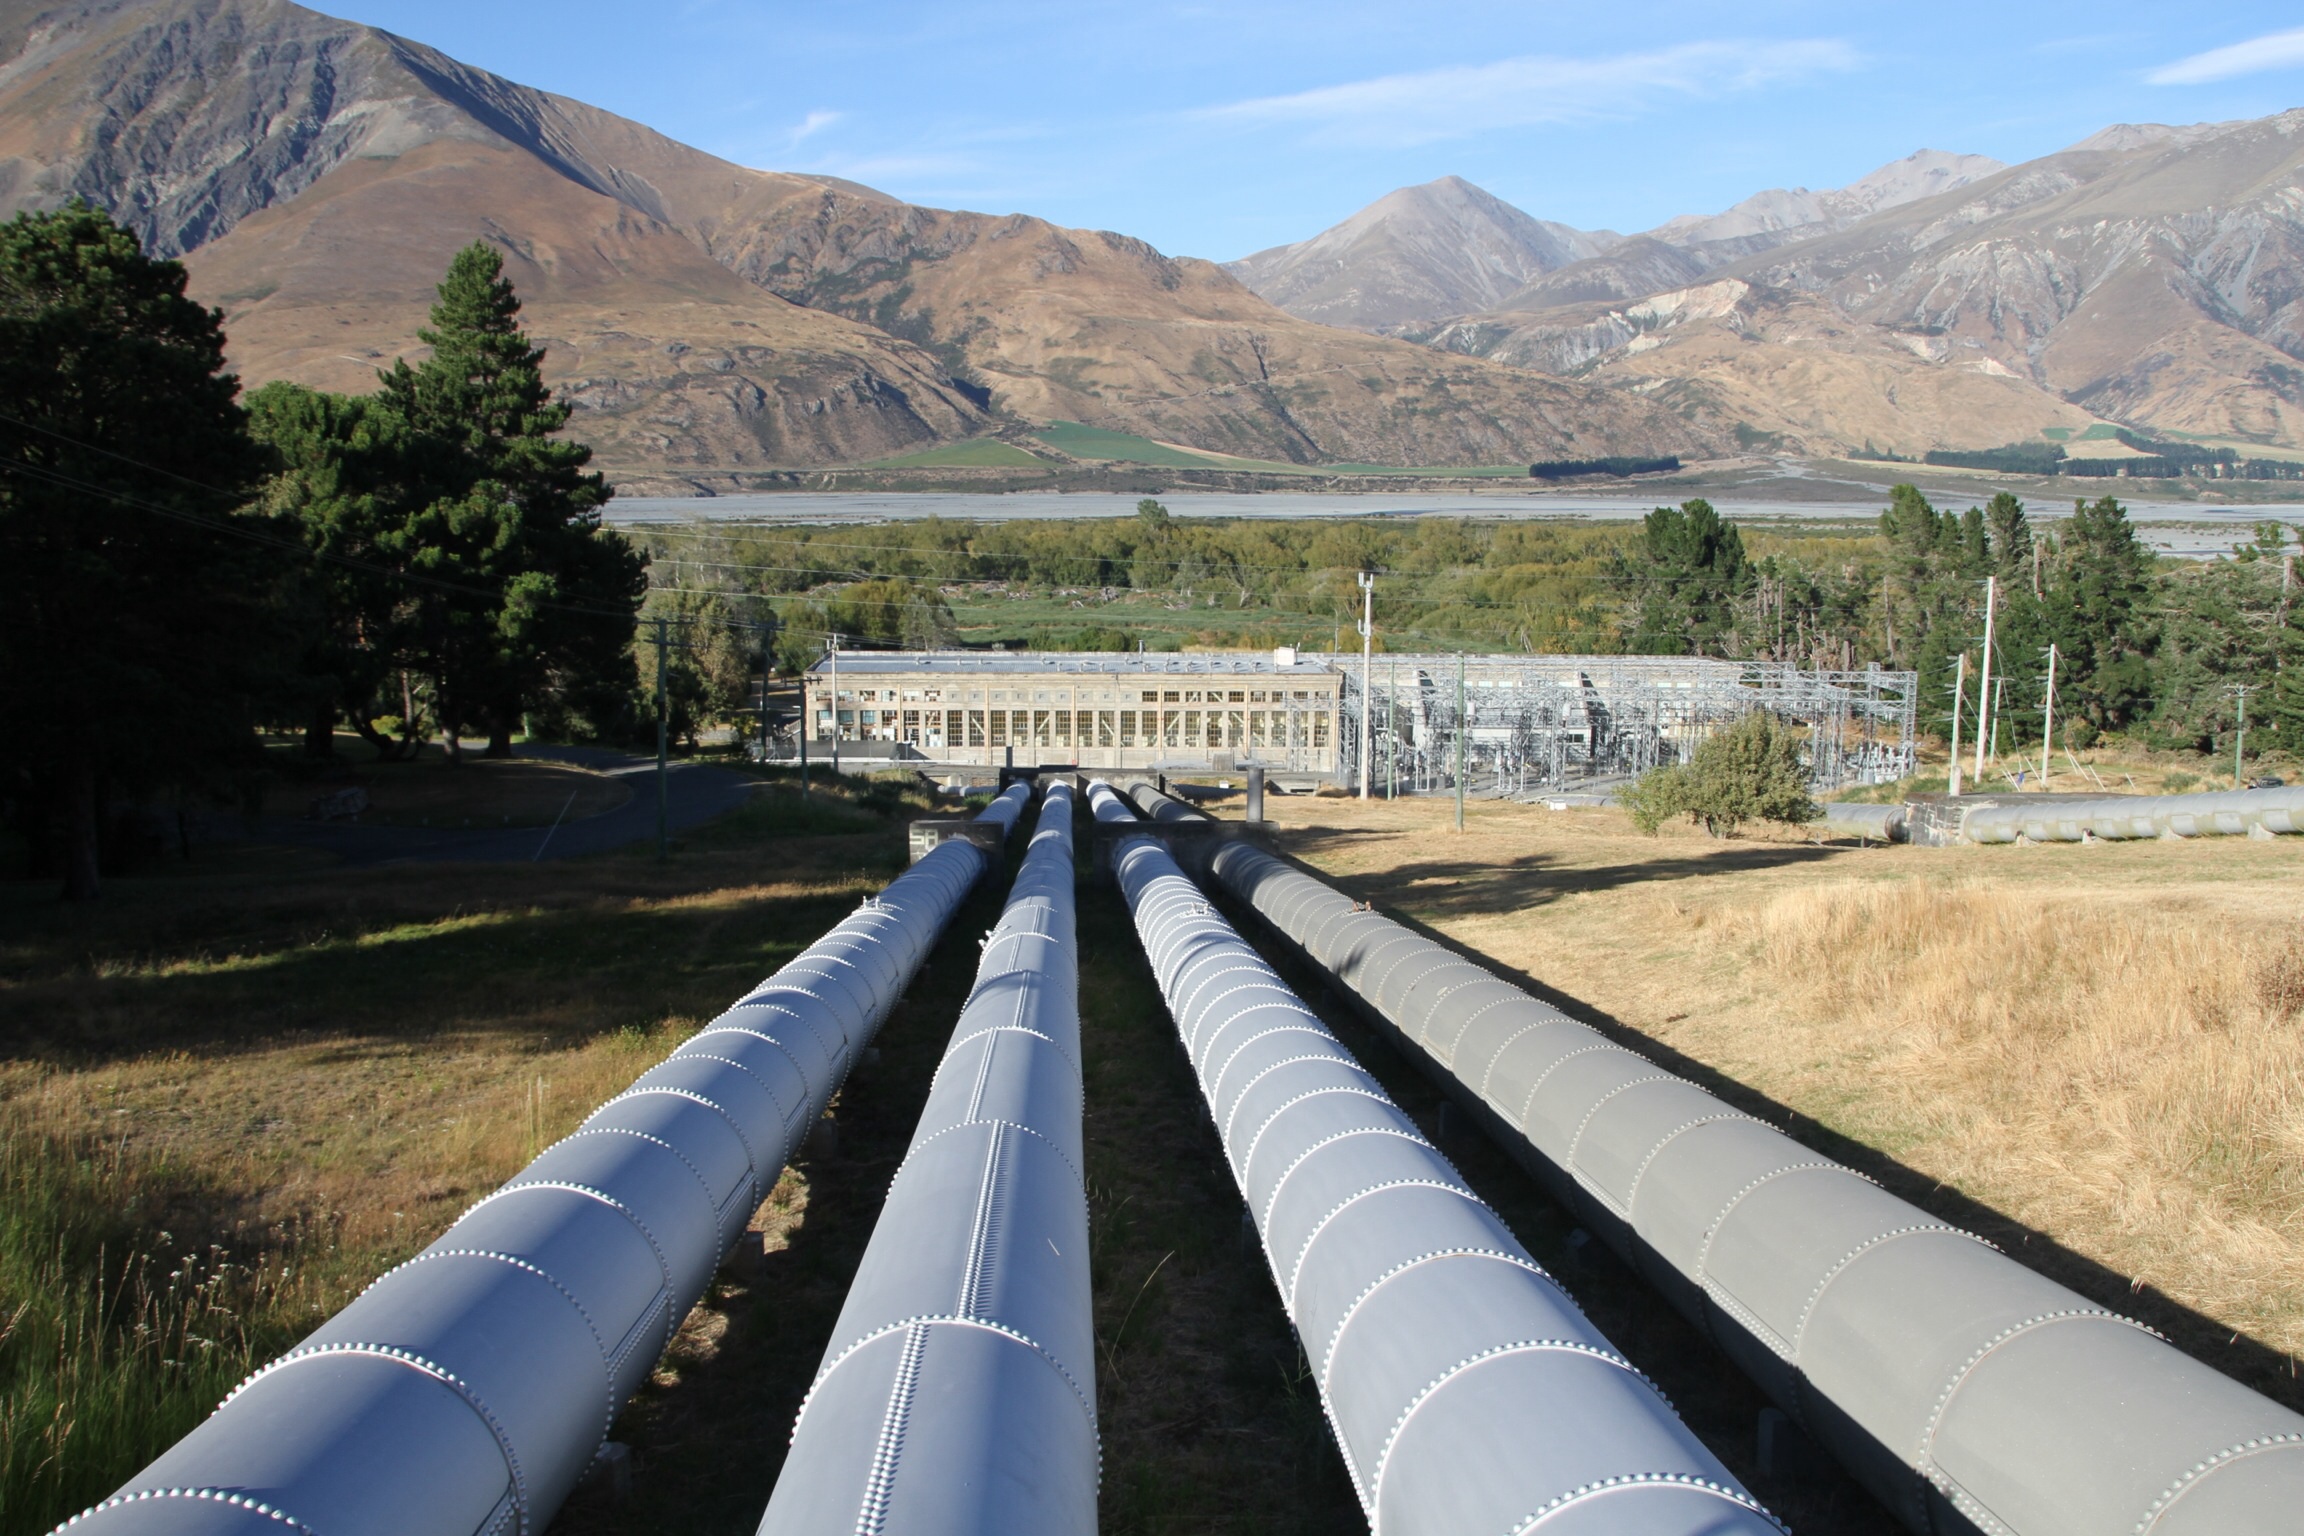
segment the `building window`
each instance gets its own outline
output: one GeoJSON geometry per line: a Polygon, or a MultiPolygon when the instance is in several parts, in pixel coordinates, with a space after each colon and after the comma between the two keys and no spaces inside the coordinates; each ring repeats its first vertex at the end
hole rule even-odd
{"type": "Polygon", "coordinates": [[[1245,702],[1248,696],[1242,691],[1234,690],[1229,693],[1229,702],[1238,703],[1245,702]]]}
{"type": "Polygon", "coordinates": [[[1119,746],[1123,748],[1132,748],[1138,745],[1137,736],[1137,712],[1132,710],[1119,711],[1119,746]]]}
{"type": "Polygon", "coordinates": [[[986,745],[986,725],[985,712],[981,710],[967,711],[967,746],[980,748],[986,745]]]}
{"type": "Polygon", "coordinates": [[[1095,745],[1100,748],[1112,748],[1115,744],[1114,712],[1107,710],[1095,711],[1096,727],[1096,738],[1095,745]]]}
{"type": "Polygon", "coordinates": [[[1055,745],[1061,747],[1073,747],[1073,720],[1071,711],[1060,710],[1055,712],[1055,745]]]}
{"type": "Polygon", "coordinates": [[[1181,696],[1178,692],[1171,690],[1165,692],[1162,696],[1162,702],[1175,703],[1180,701],[1181,696]]]}
{"type": "Polygon", "coordinates": [[[1007,721],[1007,710],[992,710],[990,714],[990,734],[989,745],[996,747],[1008,746],[1007,721]]]}

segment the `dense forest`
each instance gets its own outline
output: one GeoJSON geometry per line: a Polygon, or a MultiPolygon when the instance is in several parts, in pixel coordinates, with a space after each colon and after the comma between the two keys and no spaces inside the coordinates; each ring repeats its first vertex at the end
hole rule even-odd
{"type": "Polygon", "coordinates": [[[2267,523],[2228,557],[2205,562],[2155,558],[2109,496],[2045,516],[2003,492],[1984,506],[1938,510],[1911,486],[1896,487],[1873,532],[1741,528],[1702,500],[1653,511],[1640,525],[1433,519],[1182,520],[1148,499],[1133,519],[913,523],[764,529],[701,524],[640,534],[652,560],[651,612],[678,618],[688,640],[673,671],[681,729],[736,716],[751,695],[761,658],[754,626],[778,626],[774,658],[786,671],[808,665],[836,634],[844,647],[971,645],[1060,650],[1258,647],[1357,648],[1358,571],[1375,570],[1377,645],[1395,651],[1650,653],[1769,659],[1808,667],[1917,669],[1923,679],[1923,729],[1948,730],[1960,656],[1967,656],[1969,718],[1982,657],[1988,577],[1994,604],[1993,671],[2003,734],[2038,737],[2050,644],[2056,645],[2059,737],[2083,747],[2105,732],[2127,732],[2154,746],[2229,751],[2240,685],[2256,743],[2304,750],[2304,676],[2285,664],[2304,657],[2304,628],[2287,529],[2267,523]]]}

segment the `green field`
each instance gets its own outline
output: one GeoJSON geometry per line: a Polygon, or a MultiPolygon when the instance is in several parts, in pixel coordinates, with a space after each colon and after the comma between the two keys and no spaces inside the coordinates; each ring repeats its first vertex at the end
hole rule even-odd
{"type": "Polygon", "coordinates": [[[1034,432],[1034,437],[1075,458],[1132,463],[1158,467],[1232,470],[1258,473],[1315,476],[1356,475],[1431,477],[1526,478],[1527,466],[1439,467],[1393,466],[1353,463],[1304,465],[1174,447],[1145,437],[1058,420],[1034,432]]]}
{"type": "Polygon", "coordinates": [[[941,445],[928,449],[874,461],[863,468],[1001,468],[1047,469],[1052,467],[1047,461],[1019,447],[996,438],[980,438],[941,445]]]}
{"type": "Polygon", "coordinates": [[[1087,426],[1076,422],[1055,421],[1033,433],[1034,437],[1075,458],[1126,462],[1169,468],[1223,468],[1285,473],[1305,473],[1303,466],[1237,457],[1171,447],[1140,436],[1087,426]]]}

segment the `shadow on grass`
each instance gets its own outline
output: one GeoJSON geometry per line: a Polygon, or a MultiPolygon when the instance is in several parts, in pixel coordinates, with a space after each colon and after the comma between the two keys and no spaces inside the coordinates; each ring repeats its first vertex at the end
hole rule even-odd
{"type": "MultiPolygon", "coordinates": [[[[1552,854],[1528,854],[1504,860],[1429,860],[1403,864],[1382,872],[1357,873],[1333,881],[1359,898],[1388,906],[1410,898],[1419,907],[1444,916],[1485,915],[1541,907],[1571,895],[1642,884],[1824,863],[1859,850],[1852,844],[1734,843],[1703,854],[1593,867],[1575,865],[1552,854]]],[[[1289,845],[1303,857],[1347,847],[1357,834],[1317,828],[1290,832],[1289,845]]]]}
{"type": "Polygon", "coordinates": [[[793,839],[661,865],[627,857],[561,865],[436,866],[420,870],[328,871],[247,887],[159,881],[99,914],[27,903],[11,912],[0,973],[0,1058],[84,1066],[163,1050],[250,1051],[313,1035],[404,1041],[450,1033],[524,1033],[563,1043],[665,1016],[710,1016],[806,946],[899,867],[891,839],[793,839]],[[746,887],[773,879],[799,888],[762,893],[746,887]]]}

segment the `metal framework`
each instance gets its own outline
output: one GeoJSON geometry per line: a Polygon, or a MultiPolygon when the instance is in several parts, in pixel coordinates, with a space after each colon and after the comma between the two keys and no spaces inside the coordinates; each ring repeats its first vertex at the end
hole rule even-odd
{"type": "Polygon", "coordinates": [[[1809,744],[1812,779],[1819,790],[1900,779],[1913,772],[1918,674],[1870,668],[1860,671],[1809,671],[1781,663],[1644,656],[1454,656],[1401,654],[1377,657],[1366,693],[1356,669],[1344,669],[1339,730],[1340,776],[1357,777],[1362,714],[1370,714],[1371,782],[1378,794],[1431,792],[1454,787],[1460,750],[1467,793],[1512,798],[1628,779],[1662,764],[1684,761],[1706,735],[1759,708],[1803,730],[1809,744]]]}

